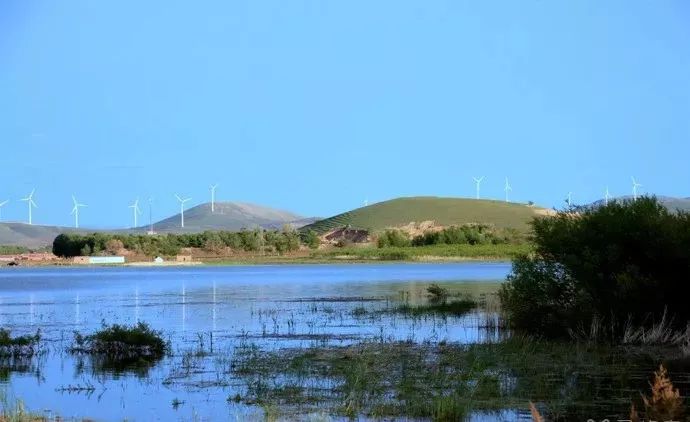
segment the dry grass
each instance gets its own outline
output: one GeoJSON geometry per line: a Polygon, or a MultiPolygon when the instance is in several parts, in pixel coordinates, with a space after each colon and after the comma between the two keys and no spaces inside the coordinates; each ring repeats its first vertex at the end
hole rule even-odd
{"type": "Polygon", "coordinates": [[[666,368],[661,364],[659,370],[654,373],[654,381],[651,385],[651,398],[642,394],[642,399],[645,407],[645,411],[647,419],[668,421],[673,420],[680,420],[685,412],[682,398],[678,389],[674,387],[668,375],[666,368]]]}
{"type": "Polygon", "coordinates": [[[537,409],[535,405],[530,400],[529,405],[530,411],[532,418],[533,422],[545,422],[545,420],[538,410],[537,409]]]}

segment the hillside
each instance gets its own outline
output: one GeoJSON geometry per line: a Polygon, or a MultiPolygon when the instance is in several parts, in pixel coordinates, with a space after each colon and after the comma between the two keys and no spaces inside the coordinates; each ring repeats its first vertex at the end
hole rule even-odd
{"type": "MultiPolygon", "coordinates": [[[[235,202],[217,202],[215,206],[215,212],[211,213],[210,203],[202,204],[185,210],[185,227],[183,231],[180,227],[180,216],[177,214],[154,224],[154,231],[162,233],[197,232],[208,230],[222,230],[235,231],[244,228],[250,229],[259,226],[268,229],[280,229],[283,225],[288,224],[298,228],[315,221],[315,218],[305,218],[290,212],[252,204],[235,202]]],[[[24,246],[31,248],[38,248],[51,245],[55,237],[61,233],[71,232],[90,233],[94,232],[115,233],[142,233],[150,230],[148,225],[142,226],[136,229],[125,229],[109,230],[82,228],[78,230],[68,227],[36,225],[30,225],[22,223],[9,222],[0,224],[0,245],[24,246]]]]}
{"type": "Polygon", "coordinates": [[[70,232],[74,232],[75,229],[66,227],[54,226],[29,225],[24,223],[8,222],[0,223],[0,245],[24,246],[30,248],[40,248],[52,244],[55,237],[61,233],[70,232]]]}
{"type": "Polygon", "coordinates": [[[361,228],[373,231],[407,224],[411,222],[418,222],[431,220],[441,225],[456,225],[470,223],[488,223],[503,228],[515,228],[521,230],[526,230],[531,219],[539,214],[543,209],[522,204],[491,200],[481,200],[461,198],[423,197],[409,197],[394,199],[366,206],[315,222],[302,228],[302,230],[313,230],[320,234],[338,227],[349,225],[354,228],[361,228]]]}
{"type": "MultiPolygon", "coordinates": [[[[248,203],[236,202],[216,202],[213,213],[209,202],[184,210],[185,227],[182,231],[180,227],[180,214],[175,215],[155,223],[153,228],[157,232],[195,232],[207,230],[224,230],[235,231],[245,228],[249,229],[259,226],[266,228],[279,228],[286,224],[293,224],[298,227],[313,221],[312,219],[303,220],[302,216],[286,211],[248,203]]],[[[143,230],[149,227],[142,227],[143,230]]]]}

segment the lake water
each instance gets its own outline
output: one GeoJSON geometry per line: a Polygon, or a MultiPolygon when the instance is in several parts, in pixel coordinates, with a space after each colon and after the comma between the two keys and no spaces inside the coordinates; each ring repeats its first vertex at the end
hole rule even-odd
{"type": "Polygon", "coordinates": [[[243,387],[228,374],[228,361],[237,346],[251,343],[263,348],[302,347],[345,344],[379,338],[388,340],[478,342],[487,340],[492,334],[480,329],[476,314],[458,318],[409,319],[400,317],[358,318],[354,309],[376,310],[400,301],[410,302],[423,301],[426,288],[432,281],[477,295],[494,290],[511,269],[508,263],[379,264],[249,266],[176,268],[36,268],[4,269],[0,271],[0,326],[11,330],[13,335],[33,333],[39,328],[44,339],[44,354],[29,361],[0,360],[0,383],[10,397],[20,397],[29,409],[50,415],[101,420],[235,420],[260,419],[260,409],[227,401],[243,387]],[[100,368],[92,362],[64,352],[72,343],[74,330],[87,334],[99,328],[103,322],[130,324],[144,320],[171,342],[173,354],[145,371],[116,371],[100,368]]]}

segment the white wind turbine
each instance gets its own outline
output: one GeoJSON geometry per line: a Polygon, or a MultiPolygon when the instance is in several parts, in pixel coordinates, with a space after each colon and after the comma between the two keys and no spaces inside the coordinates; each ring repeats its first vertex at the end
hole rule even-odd
{"type": "Polygon", "coordinates": [[[568,207],[571,207],[572,203],[572,192],[568,192],[567,198],[566,201],[568,205],[568,207]]]}
{"type": "Polygon", "coordinates": [[[141,211],[138,204],[139,203],[139,199],[137,198],[133,204],[127,207],[132,208],[133,212],[133,220],[134,226],[133,224],[132,228],[137,228],[138,226],[138,217],[141,213],[141,211]]]}
{"type": "Polygon", "coordinates": [[[635,178],[631,176],[632,184],[633,199],[636,200],[637,198],[637,188],[643,186],[642,184],[637,183],[635,178]]]}
{"type": "Polygon", "coordinates": [[[610,195],[608,186],[607,186],[605,191],[605,195],[604,197],[605,201],[605,205],[607,205],[609,204],[609,200],[611,197],[610,195]]]}
{"type": "Polygon", "coordinates": [[[508,192],[511,191],[512,191],[512,187],[510,185],[507,176],[505,179],[505,184],[504,188],[505,194],[505,202],[509,202],[508,197],[508,192]]]}
{"type": "Polygon", "coordinates": [[[0,222],[2,219],[2,207],[8,203],[9,201],[10,200],[6,200],[0,203],[0,222]]]}
{"type": "Polygon", "coordinates": [[[480,178],[473,177],[473,179],[476,185],[476,199],[479,199],[480,197],[480,185],[484,177],[485,176],[478,177],[480,178]]]}
{"type": "Polygon", "coordinates": [[[29,210],[28,219],[28,224],[32,226],[32,208],[38,208],[36,204],[33,200],[33,195],[35,191],[35,187],[31,192],[26,198],[22,198],[21,201],[26,201],[28,205],[28,212],[29,210]]]}
{"type": "Polygon", "coordinates": [[[87,206],[86,204],[79,204],[74,195],[72,195],[73,203],[74,204],[73,208],[71,212],[75,217],[75,228],[79,228],[79,208],[87,206]]]}
{"type": "Polygon", "coordinates": [[[188,201],[192,198],[188,198],[182,199],[179,195],[175,194],[175,196],[180,203],[180,208],[181,224],[181,228],[184,228],[184,204],[188,201]]]}
{"type": "Polygon", "coordinates": [[[211,209],[212,213],[214,212],[215,204],[215,191],[218,185],[217,183],[213,185],[210,185],[211,195],[211,209]]]}
{"type": "Polygon", "coordinates": [[[363,202],[363,204],[365,207],[368,206],[369,202],[368,199],[365,199],[363,202]]]}

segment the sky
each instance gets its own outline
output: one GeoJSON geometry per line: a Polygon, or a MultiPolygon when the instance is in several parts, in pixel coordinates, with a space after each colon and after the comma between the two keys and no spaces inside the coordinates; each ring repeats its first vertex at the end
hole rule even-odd
{"type": "Polygon", "coordinates": [[[642,184],[641,192],[690,197],[690,3],[684,0],[472,1],[451,0],[249,1],[56,1],[4,0],[0,4],[0,201],[11,200],[2,210],[2,220],[27,220],[27,206],[18,200],[35,188],[34,224],[72,225],[71,195],[89,206],[80,212],[81,227],[125,227],[131,225],[131,202],[153,198],[154,219],[163,218],[180,210],[174,194],[192,198],[191,205],[210,201],[209,184],[218,183],[217,200],[245,201],[290,210],[302,215],[325,217],[370,203],[401,196],[474,196],[473,176],[484,176],[481,197],[503,199],[505,176],[510,179],[512,200],[559,207],[570,191],[576,204],[598,200],[608,185],[612,195],[630,195],[632,175],[642,184]]]}

